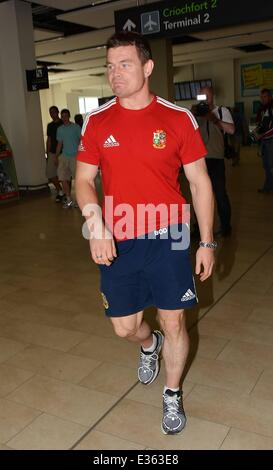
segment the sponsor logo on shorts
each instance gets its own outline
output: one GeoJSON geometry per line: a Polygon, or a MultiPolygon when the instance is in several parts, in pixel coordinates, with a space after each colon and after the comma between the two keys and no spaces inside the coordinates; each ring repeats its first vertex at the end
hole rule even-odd
{"type": "Polygon", "coordinates": [[[191,290],[192,289],[188,289],[186,293],[182,296],[181,301],[182,302],[190,301],[191,300],[197,297],[196,296],[191,290]]]}
{"type": "Polygon", "coordinates": [[[103,302],[103,305],[105,309],[108,309],[109,308],[109,304],[105,295],[102,291],[101,293],[102,298],[103,302]]]}
{"type": "Polygon", "coordinates": [[[166,234],[168,231],[168,229],[166,228],[160,228],[159,230],[155,230],[154,233],[155,236],[162,235],[162,234],[166,234]]]}
{"type": "Polygon", "coordinates": [[[157,149],[164,149],[166,146],[166,132],[163,130],[155,130],[157,131],[153,132],[153,147],[157,149]]]}

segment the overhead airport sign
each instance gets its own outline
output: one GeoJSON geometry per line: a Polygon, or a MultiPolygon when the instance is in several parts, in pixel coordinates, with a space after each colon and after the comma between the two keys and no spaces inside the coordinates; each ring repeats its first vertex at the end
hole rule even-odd
{"type": "Polygon", "coordinates": [[[193,32],[215,29],[227,26],[231,26],[260,21],[265,21],[273,18],[273,2],[268,0],[259,0],[259,2],[246,2],[246,0],[208,0],[204,1],[179,0],[175,1],[167,1],[154,3],[128,9],[115,11],[115,25],[116,31],[135,31],[153,37],[172,37],[179,36],[193,32]]]}

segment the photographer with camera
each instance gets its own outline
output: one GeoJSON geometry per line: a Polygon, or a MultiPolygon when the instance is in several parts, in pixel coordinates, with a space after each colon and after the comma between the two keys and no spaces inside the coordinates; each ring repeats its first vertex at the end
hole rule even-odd
{"type": "Polygon", "coordinates": [[[257,126],[252,133],[252,138],[261,143],[261,153],[263,162],[263,166],[265,173],[265,179],[263,187],[260,189],[258,189],[258,192],[267,194],[269,193],[273,194],[273,101],[270,89],[261,89],[260,97],[262,105],[258,112],[257,117],[257,126]]]}
{"type": "Polygon", "coordinates": [[[222,106],[216,106],[213,101],[214,95],[213,89],[209,87],[203,87],[200,91],[200,95],[198,95],[199,102],[192,107],[192,111],[197,119],[202,137],[207,149],[208,153],[206,157],[206,162],[209,175],[212,183],[219,217],[221,226],[215,235],[224,237],[231,234],[231,208],[226,189],[224,153],[224,133],[233,134],[235,129],[231,114],[227,108],[222,106]]]}

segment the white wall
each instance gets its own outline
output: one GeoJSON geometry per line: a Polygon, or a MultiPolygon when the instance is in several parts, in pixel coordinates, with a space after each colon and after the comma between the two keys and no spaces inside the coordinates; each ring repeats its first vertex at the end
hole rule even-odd
{"type": "Polygon", "coordinates": [[[45,184],[46,180],[45,173],[45,164],[40,102],[37,92],[27,91],[26,82],[26,70],[35,69],[36,63],[35,57],[31,7],[28,3],[15,0],[0,3],[0,120],[12,148],[19,185],[24,186],[37,186],[45,184]]]}

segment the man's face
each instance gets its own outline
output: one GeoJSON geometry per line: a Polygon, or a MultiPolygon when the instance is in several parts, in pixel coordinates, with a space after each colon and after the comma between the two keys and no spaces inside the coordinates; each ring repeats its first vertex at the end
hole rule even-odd
{"type": "Polygon", "coordinates": [[[145,83],[146,78],[150,73],[150,69],[152,61],[148,61],[143,65],[138,55],[136,47],[132,45],[122,46],[109,49],[107,55],[107,72],[109,83],[115,95],[121,98],[128,98],[132,96],[142,89],[145,83]]]}
{"type": "Polygon", "coordinates": [[[211,88],[208,87],[204,87],[200,89],[200,94],[205,94],[207,98],[206,100],[209,105],[212,105],[213,103],[213,92],[211,88]]]}
{"type": "Polygon", "coordinates": [[[269,95],[266,91],[265,93],[261,93],[260,98],[263,106],[266,106],[270,104],[272,97],[271,99],[270,93],[269,95]]]}
{"type": "Polygon", "coordinates": [[[54,119],[54,121],[59,119],[59,112],[55,109],[54,108],[50,110],[50,115],[52,119],[53,121],[54,119]]]}
{"type": "Polygon", "coordinates": [[[64,124],[68,124],[69,122],[70,117],[68,113],[67,112],[63,112],[61,115],[61,118],[64,124]]]}

